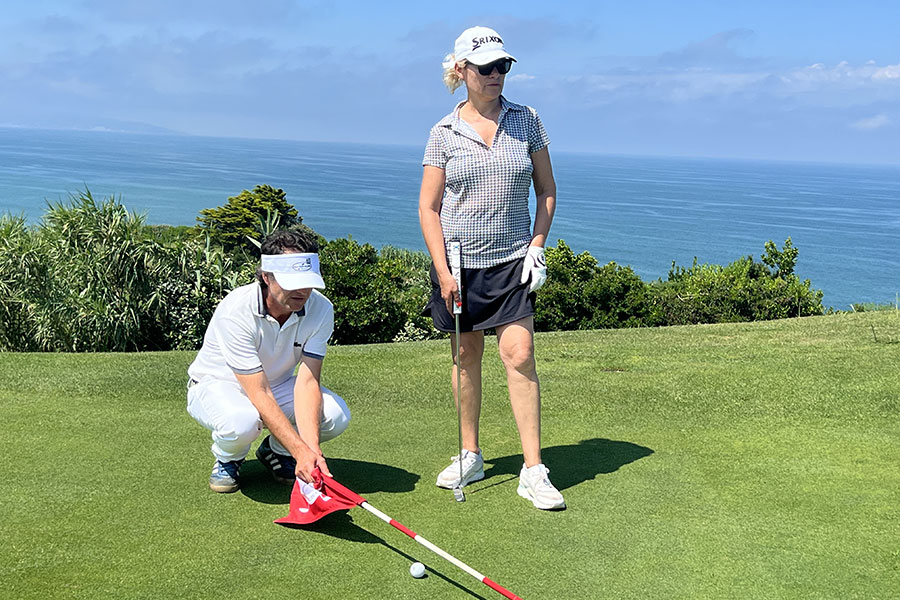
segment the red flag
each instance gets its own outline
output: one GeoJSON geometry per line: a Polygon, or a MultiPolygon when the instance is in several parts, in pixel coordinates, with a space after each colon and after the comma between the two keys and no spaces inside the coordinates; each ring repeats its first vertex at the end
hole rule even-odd
{"type": "Polygon", "coordinates": [[[362,504],[366,500],[356,493],[342,485],[333,478],[320,476],[324,490],[330,497],[343,499],[342,501],[347,502],[349,507],[362,504]]]}
{"type": "Polygon", "coordinates": [[[363,498],[346,488],[329,477],[321,477],[322,489],[316,489],[315,485],[296,480],[291,495],[289,513],[286,517],[276,520],[275,523],[282,524],[296,524],[301,525],[313,523],[326,515],[339,510],[347,510],[365,501],[363,498]]]}

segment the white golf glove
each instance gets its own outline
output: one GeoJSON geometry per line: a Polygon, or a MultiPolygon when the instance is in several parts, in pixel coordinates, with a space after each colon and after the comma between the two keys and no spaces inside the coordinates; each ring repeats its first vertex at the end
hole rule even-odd
{"type": "Polygon", "coordinates": [[[530,280],[529,293],[534,292],[544,285],[547,278],[547,272],[544,247],[535,246],[529,246],[524,262],[520,283],[524,284],[530,280]]]}

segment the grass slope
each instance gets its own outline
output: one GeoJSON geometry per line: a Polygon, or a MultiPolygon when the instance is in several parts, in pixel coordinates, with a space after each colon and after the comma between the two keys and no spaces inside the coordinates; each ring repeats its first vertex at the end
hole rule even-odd
{"type": "MultiPolygon", "coordinates": [[[[325,446],[335,476],[377,507],[526,599],[617,598],[890,598],[900,589],[900,315],[888,311],[747,324],[540,334],[536,343],[544,396],[544,459],[571,507],[566,512],[541,513],[515,494],[520,449],[494,344],[487,344],[482,432],[487,478],[467,488],[468,502],[459,505],[432,480],[456,450],[456,424],[449,391],[448,341],[331,348],[324,382],[347,398],[355,419],[347,433],[325,446]]],[[[497,598],[501,597],[359,508],[334,515],[308,530],[291,530],[271,523],[286,513],[290,489],[273,484],[255,459],[244,465],[245,489],[233,495],[216,495],[205,488],[211,461],[208,434],[184,412],[185,371],[193,353],[150,354],[0,354],[0,392],[7,456],[2,463],[0,577],[3,598],[497,598]],[[430,576],[415,581],[406,572],[412,559],[426,562],[430,576]]]]}

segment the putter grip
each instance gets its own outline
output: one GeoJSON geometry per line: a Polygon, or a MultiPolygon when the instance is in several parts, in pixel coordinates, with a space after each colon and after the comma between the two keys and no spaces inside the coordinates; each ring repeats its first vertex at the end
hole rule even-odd
{"type": "MultiPolygon", "coordinates": [[[[452,240],[450,243],[450,265],[451,273],[455,280],[461,298],[461,292],[462,288],[461,283],[461,243],[457,240],[452,240]]],[[[453,302],[453,314],[461,314],[462,310],[461,302],[459,303],[453,302]]]]}

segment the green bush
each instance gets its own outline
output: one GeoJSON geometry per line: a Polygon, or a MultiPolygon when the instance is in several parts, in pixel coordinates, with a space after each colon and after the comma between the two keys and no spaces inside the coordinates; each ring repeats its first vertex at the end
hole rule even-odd
{"type": "Polygon", "coordinates": [[[1,215],[0,220],[0,350],[36,351],[40,349],[35,337],[36,323],[34,317],[37,304],[45,301],[50,292],[43,284],[47,281],[45,253],[40,236],[36,235],[28,228],[24,217],[19,216],[1,215]]]}
{"type": "Polygon", "coordinates": [[[160,225],[154,224],[144,226],[143,231],[145,238],[159,243],[163,245],[169,245],[192,240],[202,240],[207,236],[199,227],[193,226],[182,226],[160,225]]]}
{"type": "Polygon", "coordinates": [[[167,247],[166,253],[169,270],[156,291],[159,302],[165,306],[160,320],[166,347],[179,350],[195,350],[200,348],[208,324],[217,306],[226,295],[235,288],[253,282],[258,260],[247,257],[244,253],[226,253],[220,246],[212,246],[209,238],[202,240],[191,238],[167,247]]]}
{"type": "MultiPolygon", "coordinates": [[[[259,186],[230,200],[228,210],[265,206],[266,219],[253,212],[256,230],[232,228],[231,246],[221,244],[223,230],[211,225],[204,227],[147,226],[142,216],[129,213],[115,196],[97,203],[88,190],[64,203],[51,204],[39,226],[27,227],[24,217],[0,216],[0,350],[101,351],[197,349],[216,306],[233,288],[253,281],[259,253],[237,242],[281,226],[281,217],[271,211],[284,197],[282,190],[259,186]]],[[[602,266],[587,251],[577,255],[562,241],[546,250],[549,281],[538,292],[534,327],[540,331],[628,327],[759,320],[823,314],[822,293],[794,274],[798,254],[789,237],[781,249],[769,240],[759,263],[748,255],[724,266],[694,263],[689,269],[673,264],[667,280],[646,284],[629,268],[612,262],[602,266]]],[[[428,254],[389,246],[377,251],[350,238],[327,241],[320,237],[322,269],[327,286],[325,293],[335,305],[335,330],[331,343],[350,344],[429,339],[444,336],[421,311],[431,295],[428,254]]],[[[287,228],[304,228],[295,212],[288,211],[287,228]]],[[[854,310],[876,310],[878,305],[855,305],[854,310]]]]}
{"type": "Polygon", "coordinates": [[[670,325],[766,320],[823,314],[822,300],[823,294],[820,290],[813,290],[809,280],[801,281],[793,272],[798,250],[787,239],[781,251],[770,241],[765,245],[766,253],[762,258],[763,263],[756,263],[751,256],[741,258],[726,266],[694,263],[690,268],[677,267],[674,262],[667,281],[654,284],[652,288],[656,313],[660,323],[670,325]]]}
{"type": "Polygon", "coordinates": [[[87,190],[66,203],[57,203],[50,206],[39,228],[24,235],[20,230],[13,239],[19,246],[13,250],[21,268],[32,274],[17,281],[18,291],[11,296],[28,305],[23,342],[21,348],[57,351],[106,351],[143,350],[164,348],[158,319],[163,308],[154,295],[165,267],[160,246],[143,235],[143,217],[130,212],[114,197],[98,203],[87,190]]]}
{"type": "Polygon", "coordinates": [[[199,226],[215,243],[222,246],[227,250],[243,249],[253,253],[257,250],[250,240],[262,237],[276,227],[286,229],[298,226],[303,222],[297,211],[287,200],[285,192],[268,185],[257,185],[252,191],[244,190],[237,196],[228,198],[226,205],[215,208],[201,210],[198,218],[199,226]]]}
{"type": "Polygon", "coordinates": [[[124,351],[198,348],[215,306],[235,286],[252,281],[256,261],[247,262],[243,253],[228,254],[198,237],[194,228],[172,228],[144,225],[143,217],[129,212],[114,196],[97,202],[88,190],[66,202],[50,205],[39,227],[27,228],[24,218],[4,216],[0,220],[0,349],[20,351],[124,351]]]}
{"type": "Polygon", "coordinates": [[[379,260],[396,262],[400,265],[402,276],[402,286],[401,305],[406,321],[392,341],[416,341],[446,337],[446,334],[435,329],[430,315],[423,315],[422,311],[430,299],[431,293],[430,271],[431,259],[426,252],[398,248],[388,245],[379,250],[379,260]]]}
{"type": "Polygon", "coordinates": [[[602,267],[598,266],[596,259],[586,252],[576,255],[563,240],[559,240],[557,247],[547,247],[546,252],[548,275],[547,283],[538,291],[535,311],[535,329],[541,331],[633,327],[653,324],[652,308],[647,285],[628,267],[622,267],[612,262],[602,267]]]}
{"type": "Polygon", "coordinates": [[[764,245],[765,253],[761,258],[762,262],[770,268],[770,274],[775,278],[785,278],[793,274],[799,252],[799,249],[792,246],[792,240],[789,236],[785,242],[782,249],[778,249],[776,244],[771,240],[767,241],[764,245]]]}
{"type": "Polygon", "coordinates": [[[334,303],[335,325],[332,344],[351,344],[389,342],[402,330],[406,322],[403,306],[404,286],[404,271],[401,261],[388,259],[380,260],[374,247],[368,244],[361,245],[350,237],[330,241],[319,251],[323,278],[327,287],[324,294],[334,303]]]}

